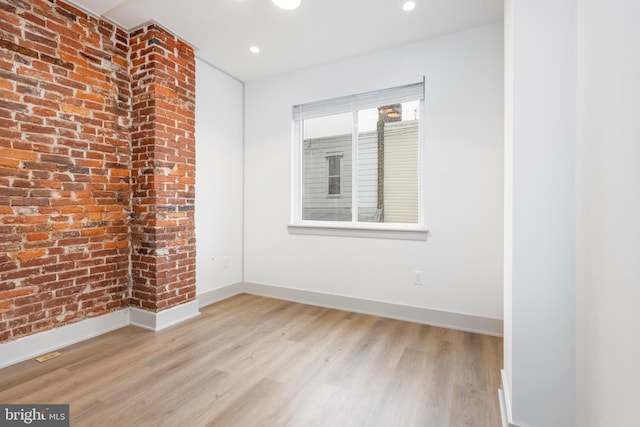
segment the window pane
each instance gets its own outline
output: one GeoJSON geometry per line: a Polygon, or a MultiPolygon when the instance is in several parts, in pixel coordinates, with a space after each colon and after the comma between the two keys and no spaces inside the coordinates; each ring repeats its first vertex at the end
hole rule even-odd
{"type": "Polygon", "coordinates": [[[351,221],[352,203],[351,193],[352,147],[353,113],[348,113],[303,120],[303,204],[302,215],[304,220],[347,221],[351,221]]]}
{"type": "Polygon", "coordinates": [[[329,168],[329,176],[335,177],[336,176],[340,176],[340,156],[330,156],[329,158],[328,156],[329,168]]]}
{"type": "Polygon", "coordinates": [[[341,190],[340,185],[340,177],[329,177],[328,188],[328,194],[331,195],[340,195],[341,190]]]}
{"type": "Polygon", "coordinates": [[[388,105],[374,109],[358,111],[358,203],[358,221],[365,222],[406,223],[418,223],[418,116],[417,112],[418,102],[388,105]]]}
{"type": "Polygon", "coordinates": [[[371,109],[358,111],[358,221],[363,222],[379,222],[381,209],[378,202],[379,198],[379,184],[378,180],[379,172],[377,130],[378,113],[376,108],[371,109]]]}
{"type": "Polygon", "coordinates": [[[297,159],[295,169],[301,171],[301,176],[297,176],[294,199],[299,216],[293,220],[354,222],[363,224],[370,223],[420,224],[423,220],[419,216],[421,192],[419,178],[422,174],[419,156],[422,149],[418,136],[422,133],[420,119],[424,93],[424,83],[409,85],[294,106],[293,115],[300,137],[296,146],[297,159]]]}

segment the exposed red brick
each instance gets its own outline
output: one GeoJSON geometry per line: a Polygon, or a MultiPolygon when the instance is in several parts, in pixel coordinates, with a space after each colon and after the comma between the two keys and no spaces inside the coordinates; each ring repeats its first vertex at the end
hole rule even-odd
{"type": "MultiPolygon", "coordinates": [[[[192,49],[184,43],[153,24],[130,35],[132,76],[138,76],[132,82],[132,136],[133,176],[137,176],[133,189],[132,252],[132,272],[133,276],[132,305],[156,311],[185,302],[186,298],[177,296],[174,292],[163,292],[168,288],[184,287],[195,294],[195,277],[184,280],[179,274],[168,274],[165,268],[191,253],[195,256],[193,218],[193,199],[184,195],[194,193],[193,183],[179,183],[180,174],[173,171],[184,169],[184,165],[195,162],[194,137],[192,127],[184,124],[194,120],[195,90],[193,82],[181,77],[177,80],[166,71],[170,69],[182,76],[191,74],[188,69],[193,63],[192,49]],[[184,220],[176,230],[162,227],[178,225],[170,218],[176,213],[184,210],[190,212],[183,216],[184,220]],[[166,189],[175,185],[182,194],[172,191],[170,200],[162,196],[166,189]],[[179,145],[171,146],[177,135],[185,138],[179,145]],[[167,52],[174,56],[175,62],[167,58],[167,52]],[[167,159],[169,155],[174,156],[170,164],[167,159]],[[188,127],[190,131],[184,132],[183,127],[188,127]]],[[[189,258],[190,263],[195,263],[195,258],[189,258]]]]}
{"type": "Polygon", "coordinates": [[[193,48],[155,24],[129,34],[108,22],[99,20],[60,0],[16,0],[0,4],[0,49],[0,274],[0,342],[10,340],[133,305],[146,310],[157,311],[195,299],[195,236],[193,220],[195,156],[194,132],[195,62],[193,48]]]}

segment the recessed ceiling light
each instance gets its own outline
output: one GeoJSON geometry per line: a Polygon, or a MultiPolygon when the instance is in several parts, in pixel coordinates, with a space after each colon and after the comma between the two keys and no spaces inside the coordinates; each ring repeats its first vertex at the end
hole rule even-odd
{"type": "Polygon", "coordinates": [[[403,10],[406,11],[411,11],[416,8],[416,3],[413,1],[408,1],[403,4],[403,10]]]}
{"type": "Polygon", "coordinates": [[[301,3],[301,0],[272,0],[274,4],[283,9],[287,10],[291,10],[295,9],[299,7],[301,3]]]}
{"type": "Polygon", "coordinates": [[[251,53],[252,53],[256,54],[260,52],[262,50],[257,46],[251,46],[249,49],[251,53]]]}

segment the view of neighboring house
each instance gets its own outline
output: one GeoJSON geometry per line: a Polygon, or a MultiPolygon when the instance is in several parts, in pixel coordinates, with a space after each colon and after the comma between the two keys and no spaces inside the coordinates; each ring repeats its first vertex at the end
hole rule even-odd
{"type": "Polygon", "coordinates": [[[415,109],[405,109],[406,113],[402,115],[402,106],[398,104],[374,109],[377,121],[364,111],[359,113],[357,139],[355,145],[350,129],[354,125],[348,116],[341,126],[335,127],[336,120],[331,121],[331,127],[324,121],[310,124],[304,131],[304,156],[303,220],[353,221],[353,206],[357,204],[357,221],[381,223],[417,223],[419,211],[418,171],[419,147],[419,124],[415,109]],[[357,159],[357,200],[354,200],[353,181],[354,157],[357,159]],[[354,145],[358,156],[354,156],[354,145]]]}

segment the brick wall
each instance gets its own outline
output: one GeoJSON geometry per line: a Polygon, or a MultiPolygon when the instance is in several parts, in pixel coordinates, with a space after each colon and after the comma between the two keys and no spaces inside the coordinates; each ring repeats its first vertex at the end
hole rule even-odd
{"type": "Polygon", "coordinates": [[[193,212],[194,140],[193,136],[194,66],[193,50],[155,25],[131,35],[58,0],[1,0],[0,5],[0,342],[9,340],[126,307],[133,301],[137,306],[157,311],[195,298],[193,212]]]}
{"type": "Polygon", "coordinates": [[[132,251],[132,305],[155,311],[195,299],[195,241],[194,218],[195,180],[195,60],[192,48],[154,24],[131,33],[132,119],[132,170],[135,177],[133,187],[133,218],[131,223],[132,251]]]}

